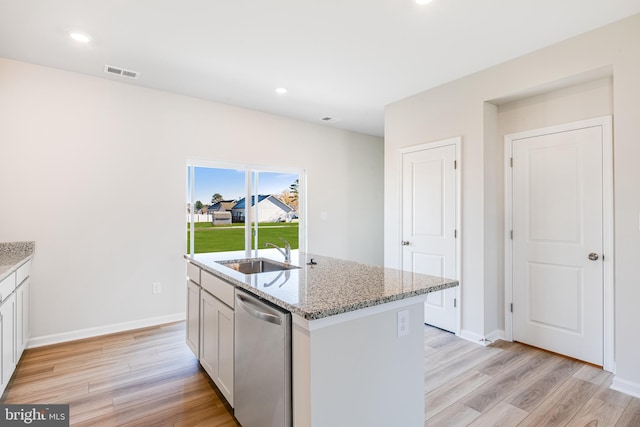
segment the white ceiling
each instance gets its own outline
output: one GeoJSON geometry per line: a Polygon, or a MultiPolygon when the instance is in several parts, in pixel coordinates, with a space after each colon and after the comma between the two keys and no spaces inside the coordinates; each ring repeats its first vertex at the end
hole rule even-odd
{"type": "Polygon", "coordinates": [[[318,123],[325,115],[339,120],[328,125],[375,135],[383,135],[385,105],[408,96],[639,12],[640,0],[435,0],[429,5],[419,6],[412,0],[16,0],[0,0],[0,56],[245,107],[318,123]],[[141,72],[139,81],[104,74],[105,64],[141,72]],[[89,45],[81,45],[69,38],[69,31],[81,31],[93,37],[89,45]],[[285,96],[275,93],[276,87],[286,87],[289,91],[285,96]]]}

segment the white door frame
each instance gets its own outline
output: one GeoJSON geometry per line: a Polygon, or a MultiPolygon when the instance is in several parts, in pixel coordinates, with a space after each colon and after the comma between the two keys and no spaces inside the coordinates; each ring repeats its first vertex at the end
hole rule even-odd
{"type": "Polygon", "coordinates": [[[612,116],[604,116],[596,118],[505,135],[504,139],[505,201],[505,281],[505,336],[508,341],[513,341],[513,316],[511,310],[513,294],[513,242],[510,236],[513,225],[513,214],[512,197],[513,181],[511,163],[513,140],[568,131],[591,127],[602,127],[603,147],[602,157],[603,165],[603,285],[603,370],[615,373],[614,346],[614,258],[613,231],[614,227],[613,180],[613,153],[612,116]]]}
{"type": "MultiPolygon", "coordinates": [[[[400,187],[399,192],[401,199],[399,205],[399,233],[400,239],[403,235],[403,201],[402,197],[404,185],[403,178],[403,154],[410,153],[452,145],[455,145],[455,156],[456,166],[455,171],[456,181],[455,192],[456,190],[455,203],[455,224],[457,232],[456,243],[456,258],[455,279],[459,281],[459,286],[455,287],[456,291],[457,308],[455,334],[459,336],[461,329],[461,315],[462,309],[461,292],[462,282],[461,275],[462,255],[461,246],[462,237],[461,224],[461,148],[462,137],[454,137],[447,139],[406,147],[400,149],[399,164],[398,170],[400,175],[399,180],[400,187]]],[[[398,241],[399,264],[401,269],[404,264],[402,247],[400,241],[398,241]]]]}

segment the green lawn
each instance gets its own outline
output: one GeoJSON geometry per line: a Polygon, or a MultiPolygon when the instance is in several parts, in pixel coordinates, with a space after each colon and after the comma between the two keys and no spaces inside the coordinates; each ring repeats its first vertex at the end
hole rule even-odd
{"type": "MultiPolygon", "coordinates": [[[[195,253],[218,252],[225,251],[244,250],[244,229],[243,224],[240,224],[225,228],[220,226],[213,226],[209,223],[196,223],[195,236],[195,253]],[[209,227],[205,226],[199,226],[196,224],[209,224],[209,227]]],[[[283,243],[280,238],[287,240],[291,245],[292,249],[298,249],[298,223],[266,223],[260,224],[259,233],[259,248],[264,248],[265,242],[270,242],[283,247],[283,243]]],[[[187,232],[187,250],[189,250],[190,244],[190,232],[187,232]]]]}

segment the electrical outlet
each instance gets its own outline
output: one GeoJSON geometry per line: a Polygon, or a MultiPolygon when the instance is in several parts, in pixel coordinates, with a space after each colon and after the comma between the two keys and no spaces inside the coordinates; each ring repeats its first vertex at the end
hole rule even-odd
{"type": "Polygon", "coordinates": [[[152,293],[155,294],[159,294],[162,292],[161,283],[162,282],[153,282],[152,287],[152,293]]]}
{"type": "Polygon", "coordinates": [[[404,310],[397,313],[397,334],[398,338],[409,334],[409,310],[404,310]]]}

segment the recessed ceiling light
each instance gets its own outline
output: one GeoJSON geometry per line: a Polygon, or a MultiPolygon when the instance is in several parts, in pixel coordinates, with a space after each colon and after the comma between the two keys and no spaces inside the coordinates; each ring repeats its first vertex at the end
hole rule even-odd
{"type": "Polygon", "coordinates": [[[286,88],[280,87],[276,89],[276,92],[279,94],[285,94],[289,91],[286,88]]]}
{"type": "Polygon", "coordinates": [[[90,42],[90,40],[91,40],[89,36],[85,34],[77,32],[72,32],[69,34],[72,39],[80,43],[86,44],[90,42]]]}
{"type": "Polygon", "coordinates": [[[430,3],[434,0],[415,0],[415,2],[419,5],[425,5],[430,3]]]}

